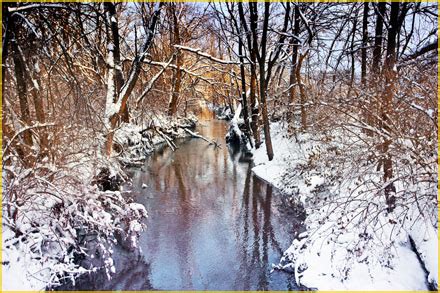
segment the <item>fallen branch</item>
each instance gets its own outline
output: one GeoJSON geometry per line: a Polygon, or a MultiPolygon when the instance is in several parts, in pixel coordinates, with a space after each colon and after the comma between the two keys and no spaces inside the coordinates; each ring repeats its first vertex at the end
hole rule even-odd
{"type": "Polygon", "coordinates": [[[170,148],[174,151],[178,148],[177,147],[169,136],[165,134],[160,130],[158,128],[154,128],[157,133],[166,141],[170,148]]]}
{"type": "Polygon", "coordinates": [[[217,142],[209,139],[201,135],[190,130],[186,128],[182,128],[193,137],[195,138],[199,138],[207,142],[211,145],[212,144],[216,147],[221,148],[221,144],[220,144],[217,142]]]}

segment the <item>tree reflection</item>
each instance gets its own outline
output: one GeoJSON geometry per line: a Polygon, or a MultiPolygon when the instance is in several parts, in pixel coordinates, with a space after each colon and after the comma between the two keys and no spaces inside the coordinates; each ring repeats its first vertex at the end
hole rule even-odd
{"type": "MultiPolygon", "coordinates": [[[[294,277],[280,272],[270,273],[272,263],[278,263],[284,250],[291,242],[290,233],[294,219],[284,220],[282,196],[275,189],[253,175],[251,162],[244,156],[240,149],[226,148],[214,148],[201,140],[188,140],[180,144],[177,151],[164,150],[161,154],[152,156],[141,182],[148,185],[138,200],[147,205],[150,215],[147,231],[143,235],[141,244],[146,258],[151,264],[151,282],[158,289],[174,290],[260,290],[296,288],[294,277]],[[288,227],[288,234],[283,227],[288,227]]],[[[199,130],[203,135],[215,137],[224,136],[225,125],[214,121],[212,127],[203,127],[199,130]]]]}
{"type": "MultiPolygon", "coordinates": [[[[241,260],[242,275],[237,277],[236,284],[246,290],[251,289],[251,284],[258,285],[253,289],[260,290],[268,290],[270,287],[270,269],[271,271],[270,255],[275,253],[281,258],[283,250],[275,234],[272,221],[273,197],[273,187],[267,184],[253,175],[251,170],[252,164],[248,162],[246,177],[244,185],[240,215],[240,224],[237,238],[240,242],[241,252],[240,260],[241,260]],[[251,239],[248,238],[252,234],[251,239]]],[[[287,288],[297,288],[292,275],[292,278],[288,278],[287,288]]],[[[237,153],[233,155],[239,156],[237,153]]]]}
{"type": "Polygon", "coordinates": [[[177,181],[178,189],[178,193],[180,196],[180,209],[178,227],[180,231],[186,231],[186,233],[180,233],[181,237],[178,237],[175,242],[176,250],[179,250],[178,256],[182,285],[186,288],[192,288],[191,267],[191,262],[192,258],[191,253],[192,249],[189,247],[192,243],[191,238],[191,210],[189,206],[189,197],[187,188],[185,187],[185,183],[186,179],[183,174],[187,174],[186,172],[182,172],[181,167],[181,162],[174,163],[174,169],[177,181]]]}

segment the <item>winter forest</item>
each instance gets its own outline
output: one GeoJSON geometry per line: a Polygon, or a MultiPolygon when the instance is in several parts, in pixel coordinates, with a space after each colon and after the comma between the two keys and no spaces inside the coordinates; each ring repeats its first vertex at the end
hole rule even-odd
{"type": "Polygon", "coordinates": [[[170,2],[10,2],[2,4],[2,290],[400,290],[438,290],[438,2],[170,2]]]}

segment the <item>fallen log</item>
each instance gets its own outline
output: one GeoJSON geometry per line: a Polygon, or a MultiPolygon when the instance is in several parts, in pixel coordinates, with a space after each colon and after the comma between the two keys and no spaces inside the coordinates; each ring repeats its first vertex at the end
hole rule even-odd
{"type": "Polygon", "coordinates": [[[211,145],[212,144],[216,147],[221,148],[221,144],[213,140],[211,140],[201,135],[190,130],[186,128],[183,128],[185,131],[193,137],[195,138],[199,138],[207,142],[211,145]]]}

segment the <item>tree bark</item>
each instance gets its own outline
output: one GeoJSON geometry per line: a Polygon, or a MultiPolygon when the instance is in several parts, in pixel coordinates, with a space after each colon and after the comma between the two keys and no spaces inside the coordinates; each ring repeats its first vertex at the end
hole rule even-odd
{"type": "MultiPolygon", "coordinates": [[[[177,51],[173,58],[175,63],[176,67],[173,71],[172,80],[172,89],[170,97],[170,100],[168,108],[168,115],[171,116],[175,115],[177,113],[177,109],[179,98],[180,93],[181,83],[182,76],[181,67],[183,63],[181,50],[177,48],[177,51]]],[[[173,29],[170,33],[171,48],[175,45],[180,45],[181,43],[180,33],[179,26],[176,13],[176,4],[170,4],[170,17],[172,20],[173,29]]]]}
{"type": "Polygon", "coordinates": [[[361,60],[361,82],[363,86],[366,86],[367,66],[367,55],[368,33],[368,22],[369,4],[368,2],[364,2],[363,7],[363,16],[362,35],[362,39],[361,60]]]}
{"type": "MultiPolygon", "coordinates": [[[[111,38],[108,38],[107,44],[108,58],[107,62],[108,66],[107,83],[107,92],[104,122],[106,128],[107,134],[105,146],[106,155],[110,157],[112,153],[114,132],[118,122],[120,115],[126,111],[128,99],[134,88],[139,77],[140,69],[153,40],[155,30],[160,14],[161,7],[163,6],[163,2],[155,3],[156,5],[148,27],[145,42],[139,55],[136,56],[133,61],[127,79],[123,85],[118,95],[116,95],[115,88],[115,77],[116,73],[114,53],[115,48],[111,38]]],[[[113,21],[109,10],[107,10],[106,17],[108,22],[113,21]]]]}
{"type": "MultiPolygon", "coordinates": [[[[244,13],[242,2],[238,2],[239,13],[241,22],[246,34],[251,64],[250,65],[250,79],[249,96],[251,104],[251,127],[253,135],[255,142],[255,147],[258,148],[261,144],[261,140],[259,130],[259,106],[258,99],[256,94],[257,90],[257,72],[256,68],[257,58],[257,49],[258,51],[257,41],[254,37],[254,33],[250,32],[257,29],[258,15],[251,11],[250,16],[250,31],[247,25],[244,13]]],[[[249,3],[250,8],[251,7],[252,3],[249,3]]]]}
{"type": "Polygon", "coordinates": [[[351,94],[354,82],[355,76],[355,38],[357,26],[358,16],[357,14],[358,12],[356,8],[353,13],[354,13],[353,25],[351,35],[350,55],[351,59],[351,71],[349,88],[347,94],[347,98],[349,98],[351,94]]]}
{"type": "Polygon", "coordinates": [[[305,53],[300,55],[299,59],[297,63],[296,72],[296,78],[300,92],[300,100],[301,130],[304,131],[307,129],[307,114],[305,105],[308,99],[307,96],[304,86],[301,79],[301,69],[303,61],[306,57],[307,56],[307,52],[305,53]]]}
{"type": "Polygon", "coordinates": [[[357,27],[357,13],[356,11],[355,17],[353,21],[352,33],[351,38],[351,45],[350,49],[351,61],[351,71],[350,84],[350,88],[353,86],[355,77],[355,64],[356,66],[355,59],[355,51],[354,53],[355,45],[355,39],[357,27]]]}
{"type": "MultiPolygon", "coordinates": [[[[120,51],[120,44],[119,29],[118,18],[116,10],[116,5],[111,2],[105,2],[104,5],[109,14],[107,22],[110,27],[110,37],[113,43],[114,47],[113,53],[115,69],[115,95],[114,102],[116,102],[116,99],[120,92],[124,82],[122,71],[122,67],[120,51]]],[[[121,114],[120,120],[124,122],[129,122],[129,112],[127,106],[121,114]]]]}
{"type": "Polygon", "coordinates": [[[381,147],[382,155],[382,161],[384,173],[383,178],[385,186],[385,195],[388,211],[391,212],[395,206],[395,200],[392,193],[395,193],[395,188],[391,181],[393,177],[393,171],[392,156],[389,150],[392,142],[391,138],[392,132],[390,125],[390,121],[393,110],[393,98],[395,91],[397,73],[394,68],[396,61],[396,50],[397,44],[396,40],[399,30],[399,19],[400,3],[396,2],[392,2],[391,5],[390,19],[388,31],[387,49],[384,67],[383,71],[385,79],[385,84],[384,95],[381,107],[381,119],[380,124],[381,128],[385,133],[385,138],[381,147]]]}
{"type": "Polygon", "coordinates": [[[295,93],[297,80],[296,79],[296,67],[297,69],[299,43],[297,38],[299,37],[299,26],[300,22],[299,9],[298,5],[295,5],[294,14],[294,31],[293,33],[295,37],[292,37],[290,43],[293,46],[292,51],[292,65],[290,73],[290,81],[289,79],[290,86],[289,95],[290,99],[290,103],[294,103],[295,99],[295,93]]]}
{"type": "Polygon", "coordinates": [[[378,5],[376,15],[376,21],[375,34],[373,54],[373,58],[371,70],[372,72],[373,86],[378,77],[379,79],[381,61],[382,49],[383,38],[383,34],[384,18],[386,14],[386,2],[380,2],[376,5],[378,5]]]}
{"type": "Polygon", "coordinates": [[[265,137],[266,150],[269,161],[271,161],[274,156],[272,143],[270,133],[270,127],[269,123],[267,106],[266,91],[267,90],[266,83],[268,82],[266,79],[266,71],[265,67],[266,59],[267,34],[269,17],[269,13],[270,3],[265,1],[265,6],[263,24],[263,28],[261,42],[261,54],[259,59],[260,83],[260,96],[262,112],[263,120],[263,126],[265,137]]]}
{"type": "MultiPolygon", "coordinates": [[[[8,56],[9,46],[8,46],[10,39],[11,34],[10,23],[10,15],[8,9],[10,3],[2,3],[2,21],[4,28],[2,38],[3,38],[2,45],[2,93],[4,93],[5,76],[6,70],[5,63],[6,65],[6,60],[8,56]]],[[[4,105],[3,100],[4,102],[4,94],[2,94],[2,105],[4,105]]]]}
{"type": "MultiPolygon", "coordinates": [[[[24,70],[24,75],[26,82],[29,81],[32,85],[30,89],[30,93],[34,104],[35,113],[37,120],[40,124],[44,124],[46,122],[45,113],[45,109],[42,97],[43,95],[41,91],[41,82],[38,76],[40,74],[37,63],[32,62],[30,63],[28,61],[27,63],[22,51],[20,50],[21,59],[23,60],[25,65],[24,70]],[[30,68],[27,64],[33,64],[34,68],[30,68]]],[[[40,152],[41,157],[46,156],[49,150],[48,135],[46,129],[42,128],[38,132],[40,139],[39,144],[40,148],[40,152]]]]}
{"type": "MultiPolygon", "coordinates": [[[[18,45],[18,37],[17,26],[16,28],[14,17],[10,18],[10,28],[14,35],[11,41],[11,48],[13,53],[14,71],[16,82],[17,93],[18,95],[22,122],[24,127],[31,125],[31,119],[29,106],[27,93],[28,91],[25,75],[25,66],[23,58],[18,45]]],[[[23,131],[23,140],[25,145],[29,147],[29,148],[33,146],[33,140],[31,130],[23,131]]]]}
{"type": "Polygon", "coordinates": [[[253,144],[251,138],[251,129],[249,123],[249,116],[247,99],[246,80],[246,76],[244,60],[244,43],[243,38],[241,35],[241,30],[243,27],[243,23],[238,24],[238,22],[235,18],[233,8],[230,8],[228,4],[226,4],[228,8],[229,13],[234,25],[235,25],[235,29],[237,33],[238,41],[238,50],[240,65],[241,92],[241,100],[243,111],[243,118],[244,118],[246,134],[252,147],[253,144]]]}
{"type": "MultiPolygon", "coordinates": [[[[384,19],[386,15],[386,2],[379,2],[377,5],[376,16],[376,20],[375,33],[373,54],[370,78],[370,84],[372,89],[375,89],[375,92],[380,92],[379,87],[379,83],[381,72],[382,47],[383,43],[383,33],[384,19]]],[[[378,106],[380,103],[380,97],[377,96],[368,101],[365,111],[365,119],[367,124],[373,127],[377,127],[378,125],[377,116],[380,110],[378,106]]],[[[371,136],[374,134],[370,131],[366,130],[367,135],[371,136]]]]}

